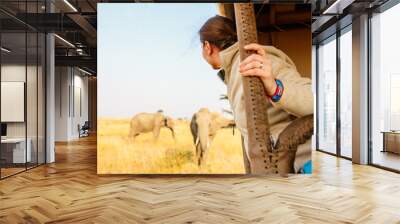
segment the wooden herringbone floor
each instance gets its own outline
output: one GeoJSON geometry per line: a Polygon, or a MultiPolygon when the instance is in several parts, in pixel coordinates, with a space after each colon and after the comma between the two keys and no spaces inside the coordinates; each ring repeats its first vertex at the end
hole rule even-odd
{"type": "Polygon", "coordinates": [[[181,177],[177,176],[96,176],[96,143],[94,137],[67,144],[57,146],[57,163],[40,167],[10,178],[0,181],[0,223],[165,223],[375,223],[400,223],[400,175],[381,170],[373,167],[353,165],[348,161],[317,152],[313,156],[315,170],[312,176],[293,176],[288,178],[270,177],[227,176],[222,177],[198,176],[181,177]]]}

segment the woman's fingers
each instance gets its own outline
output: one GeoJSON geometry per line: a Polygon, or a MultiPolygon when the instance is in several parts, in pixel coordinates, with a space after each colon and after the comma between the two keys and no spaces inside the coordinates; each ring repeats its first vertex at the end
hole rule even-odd
{"type": "Polygon", "coordinates": [[[263,46],[255,43],[253,43],[251,44],[245,45],[244,48],[245,50],[249,50],[254,51],[258,54],[265,57],[266,53],[263,47],[261,47],[263,46]]]}
{"type": "Polygon", "coordinates": [[[264,71],[262,69],[258,68],[253,68],[245,70],[239,74],[242,74],[244,76],[260,76],[260,77],[264,76],[264,71]]]}
{"type": "Polygon", "coordinates": [[[262,70],[258,68],[252,68],[254,69],[249,69],[241,73],[244,76],[257,76],[262,77],[263,75],[263,70],[262,70]]]}
{"type": "Polygon", "coordinates": [[[244,76],[257,76],[264,80],[268,81],[273,80],[272,69],[271,61],[266,57],[266,53],[264,49],[261,45],[257,44],[250,44],[245,46],[245,49],[254,51],[257,53],[252,54],[245,59],[241,62],[239,68],[239,72],[244,76]]]}
{"type": "Polygon", "coordinates": [[[255,66],[260,67],[261,64],[264,68],[266,68],[271,67],[271,63],[270,60],[265,57],[262,57],[258,55],[254,54],[248,57],[242,62],[240,64],[239,68],[240,70],[247,69],[251,68],[255,66]]]}
{"type": "Polygon", "coordinates": [[[264,63],[266,59],[266,58],[257,54],[253,54],[251,55],[246,58],[241,62],[241,66],[243,66],[253,61],[259,61],[260,63],[264,63]]]}
{"type": "Polygon", "coordinates": [[[250,69],[257,68],[263,68],[265,65],[262,63],[258,61],[252,61],[248,63],[242,66],[241,66],[239,71],[242,72],[243,72],[250,69]]]}
{"type": "Polygon", "coordinates": [[[265,60],[266,53],[262,46],[258,44],[252,43],[253,44],[246,45],[244,48],[247,50],[251,50],[257,52],[254,54],[252,54],[246,58],[246,59],[242,61],[241,65],[244,65],[253,61],[253,60],[257,60],[261,62],[259,63],[263,63],[265,60]]]}

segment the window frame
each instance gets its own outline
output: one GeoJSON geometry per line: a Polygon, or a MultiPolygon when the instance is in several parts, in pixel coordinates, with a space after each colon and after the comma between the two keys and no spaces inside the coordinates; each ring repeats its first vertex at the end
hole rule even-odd
{"type": "Polygon", "coordinates": [[[316,45],[315,57],[316,59],[316,76],[315,74],[316,80],[316,117],[316,151],[322,152],[327,154],[348,160],[352,160],[353,158],[342,155],[341,144],[341,130],[340,105],[341,101],[340,92],[341,70],[340,61],[341,60],[340,55],[340,37],[348,32],[352,32],[352,22],[340,29],[337,29],[336,32],[326,38],[319,41],[316,45]],[[319,82],[319,76],[320,78],[319,69],[319,60],[320,58],[318,49],[323,42],[325,44],[331,41],[336,41],[336,102],[336,149],[335,153],[330,152],[321,148],[320,149],[319,137],[320,133],[319,126],[319,113],[320,109],[319,82]]]}
{"type": "MultiPolygon", "coordinates": [[[[5,33],[19,33],[25,35],[24,39],[25,45],[25,60],[25,81],[24,124],[25,133],[23,138],[25,139],[25,165],[21,170],[8,175],[2,173],[3,169],[0,165],[0,181],[38,167],[47,163],[47,109],[47,68],[47,33],[37,29],[26,23],[22,24],[23,29],[12,32],[0,30],[0,45],[2,45],[2,35],[5,33]],[[36,90],[33,94],[36,98],[36,121],[34,122],[36,126],[36,136],[31,137],[36,139],[37,143],[36,148],[36,160],[33,164],[27,161],[28,133],[28,117],[27,100],[28,92],[27,94],[28,72],[28,34],[33,34],[36,38],[36,45],[35,49],[36,57],[34,64],[36,68],[34,72],[36,76],[36,90]],[[38,78],[40,64],[42,67],[42,72],[41,70],[43,89],[42,95],[43,97],[42,102],[43,112],[42,116],[39,120],[39,83],[38,78]],[[43,153],[42,157],[43,161],[39,162],[39,123],[40,119],[42,123],[43,127],[43,143],[41,151],[43,153]],[[39,62],[39,42],[41,40],[42,48],[40,52],[44,54],[41,55],[43,62],[41,65],[39,62]],[[38,39],[40,35],[42,38],[38,39]]],[[[32,2],[36,4],[36,10],[39,14],[39,0],[37,0],[32,2]]],[[[0,53],[0,82],[1,80],[1,71],[3,59],[0,53]]],[[[25,16],[27,16],[27,6],[25,3],[25,16]]],[[[0,159],[2,150],[1,143],[0,145],[0,159]]],[[[48,10],[46,6],[45,13],[48,10]]],[[[17,20],[17,18],[12,18],[17,20]]]]}
{"type": "Polygon", "coordinates": [[[368,165],[385,170],[397,173],[400,173],[400,169],[396,169],[382,165],[373,162],[373,155],[374,151],[373,147],[373,143],[372,116],[373,116],[372,109],[372,95],[373,91],[372,84],[372,73],[373,69],[372,64],[372,59],[373,51],[372,47],[373,43],[372,44],[373,39],[372,30],[372,20],[375,14],[381,14],[395,6],[400,3],[398,0],[388,0],[388,1],[376,8],[367,12],[368,14],[368,29],[367,33],[368,43],[368,70],[367,68],[368,85],[367,89],[368,93],[368,109],[367,113],[368,119],[368,146],[367,159],[368,165]]]}

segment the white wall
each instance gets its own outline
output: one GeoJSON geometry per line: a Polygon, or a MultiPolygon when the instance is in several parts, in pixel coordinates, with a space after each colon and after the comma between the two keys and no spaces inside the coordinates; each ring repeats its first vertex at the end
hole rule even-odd
{"type": "Polygon", "coordinates": [[[88,77],[86,76],[76,68],[68,67],[56,67],[55,98],[55,141],[69,141],[79,138],[78,125],[83,125],[88,119],[88,77]]]}
{"type": "Polygon", "coordinates": [[[67,141],[68,139],[68,109],[69,106],[68,103],[69,98],[68,93],[68,87],[70,82],[69,69],[66,67],[56,67],[55,70],[55,141],[67,141]]]}

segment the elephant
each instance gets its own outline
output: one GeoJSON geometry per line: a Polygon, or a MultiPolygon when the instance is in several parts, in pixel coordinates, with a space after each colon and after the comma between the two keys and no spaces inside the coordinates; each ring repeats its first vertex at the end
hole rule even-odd
{"type": "Polygon", "coordinates": [[[211,112],[206,108],[202,108],[194,114],[191,120],[190,127],[196,149],[196,156],[197,162],[196,160],[198,166],[203,166],[205,163],[206,157],[211,144],[219,129],[224,128],[230,127],[234,127],[234,121],[224,117],[219,113],[215,112],[211,112]]]}
{"type": "Polygon", "coordinates": [[[141,113],[137,114],[131,119],[130,124],[130,128],[129,137],[133,142],[135,138],[135,137],[142,133],[154,132],[153,133],[154,141],[157,141],[159,136],[160,130],[163,126],[171,130],[172,136],[175,140],[174,122],[173,119],[164,115],[162,111],[159,111],[155,113],[141,113]]]}

